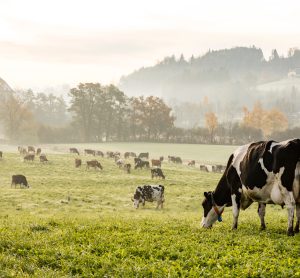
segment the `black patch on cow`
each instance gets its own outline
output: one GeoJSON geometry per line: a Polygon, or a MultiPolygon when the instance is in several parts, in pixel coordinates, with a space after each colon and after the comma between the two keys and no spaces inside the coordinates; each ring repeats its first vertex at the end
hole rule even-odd
{"type": "MultiPolygon", "coordinates": [[[[249,147],[246,154],[240,164],[241,177],[240,178],[242,182],[247,188],[252,189],[255,187],[262,188],[266,183],[267,175],[262,168],[258,160],[264,157],[264,153],[266,157],[269,155],[265,154],[267,142],[259,141],[261,142],[252,143],[249,147]]],[[[269,160],[269,158],[265,159],[269,160]]]]}

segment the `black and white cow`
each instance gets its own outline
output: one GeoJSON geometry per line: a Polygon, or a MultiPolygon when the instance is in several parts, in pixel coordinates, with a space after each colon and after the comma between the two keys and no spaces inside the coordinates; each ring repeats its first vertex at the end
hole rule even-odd
{"type": "Polygon", "coordinates": [[[163,208],[164,198],[164,186],[162,185],[145,185],[143,186],[139,186],[137,187],[132,200],[134,202],[134,206],[136,209],[139,208],[139,205],[141,202],[144,207],[146,201],[151,202],[156,201],[157,205],[156,209],[160,208],[159,207],[163,208]]]}
{"type": "Polygon", "coordinates": [[[254,201],[259,203],[258,213],[261,221],[261,228],[265,229],[265,224],[264,220],[266,204],[276,204],[287,207],[288,211],[288,226],[287,235],[294,235],[293,224],[295,206],[297,221],[295,228],[295,232],[299,232],[300,208],[300,196],[299,192],[300,188],[300,139],[291,139],[280,143],[273,141],[261,141],[239,147],[230,157],[225,170],[214,192],[204,192],[205,199],[202,204],[204,211],[204,216],[202,220],[202,226],[208,228],[212,226],[217,220],[221,221],[221,215],[225,208],[229,206],[233,206],[233,229],[237,228],[240,209],[247,209],[254,201]]]}

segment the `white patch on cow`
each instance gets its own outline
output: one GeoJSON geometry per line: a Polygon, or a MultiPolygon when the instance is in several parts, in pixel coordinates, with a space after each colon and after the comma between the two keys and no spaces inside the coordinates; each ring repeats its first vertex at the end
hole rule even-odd
{"type": "MultiPolygon", "coordinates": [[[[278,146],[276,145],[281,145],[281,143],[273,142],[272,141],[269,151],[271,154],[272,152],[273,147],[278,146]]],[[[285,142],[286,142],[286,141],[285,140],[285,142]]]]}
{"type": "Polygon", "coordinates": [[[244,158],[250,145],[251,144],[246,144],[248,145],[244,145],[236,149],[236,150],[233,155],[234,155],[232,163],[233,166],[236,170],[239,176],[241,175],[240,164],[241,162],[244,158]]]}
{"type": "Polygon", "coordinates": [[[242,193],[242,189],[240,188],[237,190],[241,193],[242,193]]]}
{"type": "Polygon", "coordinates": [[[266,168],[263,162],[263,158],[260,158],[258,161],[258,162],[261,166],[262,169],[268,176],[270,173],[266,168]]]}
{"type": "MultiPolygon", "coordinates": [[[[201,223],[202,227],[206,228],[210,228],[218,219],[218,216],[213,207],[212,207],[210,211],[208,213],[206,217],[203,217],[201,223]]],[[[224,210],[226,205],[222,206],[216,206],[218,210],[220,213],[224,210]]]]}

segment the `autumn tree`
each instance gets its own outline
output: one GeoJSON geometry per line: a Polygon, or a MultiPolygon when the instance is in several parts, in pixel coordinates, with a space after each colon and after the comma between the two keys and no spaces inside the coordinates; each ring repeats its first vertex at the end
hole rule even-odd
{"type": "Polygon", "coordinates": [[[205,114],[205,118],[206,126],[209,132],[210,140],[211,144],[212,143],[214,142],[214,138],[215,132],[218,126],[218,120],[216,114],[212,112],[209,112],[205,114]]]}
{"type": "Polygon", "coordinates": [[[276,131],[282,131],[288,128],[288,121],[284,113],[279,110],[275,108],[268,110],[264,110],[261,105],[260,102],[256,102],[254,106],[252,111],[245,107],[244,106],[243,112],[244,110],[244,116],[242,124],[247,127],[258,129],[262,131],[264,137],[266,138],[276,131]]]}
{"type": "Polygon", "coordinates": [[[6,135],[11,142],[30,141],[35,140],[35,132],[34,121],[31,112],[27,108],[25,104],[23,103],[19,97],[13,95],[9,95],[1,101],[0,108],[0,118],[4,125],[5,129],[6,135]]]}
{"type": "Polygon", "coordinates": [[[98,83],[80,83],[77,87],[70,90],[71,101],[71,105],[69,111],[73,112],[73,118],[76,124],[77,124],[85,142],[91,141],[92,131],[95,124],[95,119],[96,101],[97,95],[101,94],[103,90],[102,86],[98,83]]]}

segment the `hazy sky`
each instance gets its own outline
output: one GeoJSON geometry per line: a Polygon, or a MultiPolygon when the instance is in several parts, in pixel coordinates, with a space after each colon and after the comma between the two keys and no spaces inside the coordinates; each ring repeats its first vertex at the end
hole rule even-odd
{"type": "Polygon", "coordinates": [[[63,0],[0,0],[0,75],[14,88],[44,87],[64,83],[75,85],[80,82],[100,82],[105,84],[111,82],[117,84],[121,76],[141,67],[152,65],[165,56],[174,54],[178,56],[182,53],[187,57],[203,54],[210,48],[215,49],[255,45],[262,48],[266,57],[270,56],[270,50],[275,47],[280,54],[286,55],[288,48],[300,46],[300,1],[282,1],[256,0],[246,1],[222,0],[216,1],[186,0],[182,1],[156,0],[104,0],[75,0],[71,1],[63,0]]]}

